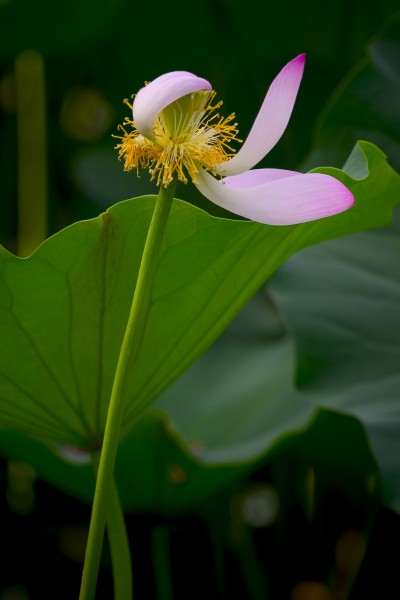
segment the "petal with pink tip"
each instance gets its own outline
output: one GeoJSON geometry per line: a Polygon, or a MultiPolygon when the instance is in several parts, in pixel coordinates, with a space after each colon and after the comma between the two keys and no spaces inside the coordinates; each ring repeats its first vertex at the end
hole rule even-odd
{"type": "Polygon", "coordinates": [[[249,170],[259,162],[275,145],[280,139],[286,128],[292,112],[303,74],[305,61],[305,54],[301,54],[286,65],[271,84],[260,110],[248,135],[240,150],[232,159],[221,165],[220,172],[224,175],[234,175],[249,170]]]}
{"type": "Polygon", "coordinates": [[[334,215],[350,208],[354,205],[354,198],[350,191],[338,180],[328,175],[314,173],[293,175],[292,171],[278,179],[268,173],[269,169],[261,169],[265,177],[264,184],[262,174],[254,175],[255,171],[243,173],[235,183],[236,177],[230,177],[221,181],[217,180],[204,170],[200,170],[198,177],[198,190],[206,197],[213,202],[229,211],[257,222],[273,225],[290,225],[318,219],[334,215]],[[256,177],[258,178],[257,185],[253,185],[256,177]],[[248,187],[244,186],[248,176],[248,187]]]}
{"type": "Polygon", "coordinates": [[[151,82],[137,93],[133,106],[133,120],[138,131],[145,137],[154,141],[154,137],[152,128],[155,120],[159,113],[168,105],[178,99],[186,95],[194,92],[211,90],[212,88],[210,83],[204,79],[198,77],[191,73],[183,71],[176,71],[162,75],[151,82]]]}

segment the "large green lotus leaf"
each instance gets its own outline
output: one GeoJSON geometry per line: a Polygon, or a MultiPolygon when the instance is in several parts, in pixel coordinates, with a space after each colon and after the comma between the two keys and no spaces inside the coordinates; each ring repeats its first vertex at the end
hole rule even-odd
{"type": "MultiPolygon", "coordinates": [[[[262,405],[268,405],[265,401],[267,387],[274,394],[269,405],[276,425],[271,433],[277,435],[277,430],[295,429],[307,422],[311,411],[305,406],[292,404],[294,415],[287,415],[290,406],[280,403],[290,388],[294,372],[294,345],[279,321],[279,317],[265,294],[259,294],[244,307],[239,317],[219,339],[172,388],[171,396],[175,399],[176,413],[171,410],[166,414],[166,398],[157,410],[150,409],[136,421],[131,431],[121,442],[118,453],[115,473],[122,502],[126,510],[177,513],[197,505],[212,494],[225,487],[255,467],[251,458],[266,446],[253,438],[250,444],[246,437],[254,437],[254,424],[260,426],[260,419],[249,418],[246,424],[243,418],[243,396],[246,400],[247,415],[258,416],[262,405]],[[178,415],[184,416],[189,424],[196,424],[197,430],[184,439],[179,431],[181,423],[178,415]],[[215,447],[213,457],[209,455],[211,435],[219,442],[215,447]],[[227,440],[232,440],[235,453],[227,456],[227,440]],[[229,461],[230,465],[217,465],[218,458],[229,461]],[[225,456],[221,456],[221,445],[225,442],[225,456]],[[245,440],[240,448],[235,448],[240,439],[245,440]],[[218,426],[222,435],[218,438],[218,426]],[[207,460],[215,464],[206,465],[207,460]]],[[[38,476],[80,500],[92,502],[94,489],[94,472],[84,455],[73,450],[55,445],[46,445],[21,434],[4,430],[0,434],[0,454],[9,459],[28,461],[36,470],[38,476]]],[[[260,433],[264,434],[265,424],[261,422],[260,433]]]]}
{"type": "MultiPolygon", "coordinates": [[[[84,447],[96,447],[103,432],[112,382],[135,283],[145,237],[154,205],[155,197],[142,197],[115,205],[96,219],[74,224],[48,240],[28,259],[20,259],[2,249],[0,255],[0,329],[3,343],[0,350],[0,422],[5,426],[36,436],[84,447]]],[[[150,404],[213,342],[266,279],[295,251],[321,241],[390,222],[392,208],[400,199],[399,176],[387,165],[384,155],[372,144],[362,143],[353,157],[348,169],[356,178],[336,169],[323,170],[340,178],[353,190],[358,204],[352,210],[332,218],[290,227],[272,227],[250,222],[219,219],[181,201],[175,201],[167,229],[164,247],[153,291],[148,325],[140,357],[127,382],[125,424],[128,428],[143,410],[150,404]]]]}
{"type": "MultiPolygon", "coordinates": [[[[123,506],[126,510],[174,514],[200,506],[205,499],[235,482],[267,458],[270,462],[288,454],[296,456],[300,497],[305,471],[311,467],[316,470],[320,484],[322,475],[336,480],[355,496],[370,488],[371,478],[376,471],[362,427],[356,419],[325,411],[316,411],[314,404],[299,397],[293,385],[295,361],[294,345],[266,294],[257,294],[220,338],[157,402],[159,410],[151,409],[138,419],[131,431],[120,443],[115,472],[123,506]]],[[[80,454],[74,456],[74,464],[62,459],[65,449],[50,447],[20,434],[2,430],[0,434],[0,453],[7,458],[27,461],[34,466],[39,477],[81,500],[91,502],[94,489],[94,474],[90,464],[79,465],[80,454]]]]}
{"type": "Polygon", "coordinates": [[[400,297],[400,220],[398,217],[390,227],[363,233],[338,241],[326,243],[300,253],[286,264],[273,279],[272,288],[277,301],[294,332],[298,343],[299,365],[297,378],[300,386],[300,399],[316,406],[323,406],[357,417],[365,427],[372,449],[382,471],[387,498],[394,508],[400,510],[400,297]]]}
{"type": "MultiPolygon", "coordinates": [[[[286,331],[275,311],[275,319],[267,294],[258,294],[245,308],[229,328],[207,352],[157,401],[156,406],[165,410],[190,451],[204,463],[216,465],[249,462],[266,459],[270,462],[284,454],[294,456],[305,469],[312,466],[322,473],[343,480],[350,479],[357,488],[361,481],[367,486],[377,470],[362,425],[354,418],[317,407],[315,403],[305,398],[295,385],[295,351],[293,339],[286,331]]],[[[347,483],[347,488],[355,488],[347,483]]]]}
{"type": "Polygon", "coordinates": [[[266,295],[258,294],[246,307],[230,327],[196,363],[157,401],[156,406],[165,410],[190,449],[205,463],[219,464],[254,460],[286,434],[304,427],[310,418],[314,407],[298,402],[293,386],[295,367],[295,354],[293,341],[274,315],[266,295]]]}
{"type": "MultiPolygon", "coordinates": [[[[158,410],[151,409],[138,419],[119,447],[115,472],[123,506],[128,511],[142,511],[175,514],[199,505],[209,496],[225,488],[244,475],[267,456],[270,461],[288,452],[296,455],[299,461],[298,469],[301,480],[301,463],[308,469],[310,465],[325,473],[351,473],[350,479],[359,487],[355,472],[366,483],[374,468],[358,421],[321,410],[314,418],[315,407],[311,402],[300,401],[293,386],[295,361],[294,345],[265,293],[261,293],[251,300],[223,335],[158,401],[158,410]]],[[[67,449],[54,445],[49,446],[20,434],[4,430],[0,434],[0,450],[2,455],[10,459],[27,461],[35,467],[38,476],[80,500],[92,502],[94,488],[94,470],[83,455],[69,450],[74,460],[63,459],[67,449]]]]}

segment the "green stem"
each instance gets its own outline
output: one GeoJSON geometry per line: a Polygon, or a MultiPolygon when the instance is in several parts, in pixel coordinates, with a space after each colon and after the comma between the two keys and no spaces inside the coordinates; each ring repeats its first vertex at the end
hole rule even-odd
{"type": "MultiPolygon", "coordinates": [[[[129,543],[126,529],[124,516],[114,476],[111,481],[108,513],[107,516],[107,530],[111,555],[114,584],[114,600],[131,600],[133,596],[132,583],[132,567],[129,543]]],[[[99,469],[100,455],[96,453],[92,455],[92,462],[96,478],[99,469]]]]}
{"type": "Polygon", "coordinates": [[[243,539],[237,544],[236,551],[242,573],[247,589],[247,593],[246,597],[252,600],[263,600],[268,597],[268,593],[265,576],[260,567],[253,536],[251,532],[248,528],[245,528],[243,534],[243,539]]]}
{"type": "Polygon", "coordinates": [[[114,600],[132,600],[133,596],[132,581],[132,568],[130,551],[124,516],[117,488],[114,477],[111,479],[109,506],[107,517],[107,531],[111,555],[114,584],[114,600]]]}
{"type": "Polygon", "coordinates": [[[115,461],[124,411],[123,397],[125,377],[128,368],[131,373],[139,352],[144,334],[149,310],[152,287],[159,260],[160,250],[168,217],[172,203],[176,182],[172,182],[168,188],[161,187],[147,236],[130,313],[119,357],[110,400],[97,479],[81,586],[80,600],[94,600],[108,506],[110,481],[113,475],[115,461]]]}
{"type": "Polygon", "coordinates": [[[173,589],[171,576],[170,553],[170,542],[168,526],[165,525],[155,526],[152,533],[152,544],[153,562],[155,573],[157,592],[157,600],[173,600],[173,589]]]}
{"type": "Polygon", "coordinates": [[[20,257],[29,256],[46,237],[47,227],[47,185],[46,162],[46,128],[45,105],[45,83],[43,57],[35,51],[26,51],[18,55],[15,65],[16,77],[18,148],[18,236],[17,251],[20,257]]]}

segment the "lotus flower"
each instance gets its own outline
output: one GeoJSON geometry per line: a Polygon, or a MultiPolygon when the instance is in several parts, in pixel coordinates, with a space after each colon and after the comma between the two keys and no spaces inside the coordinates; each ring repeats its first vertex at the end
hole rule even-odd
{"type": "Polygon", "coordinates": [[[127,119],[121,128],[124,134],[118,147],[120,158],[125,159],[125,170],[148,168],[158,185],[168,186],[174,177],[186,183],[189,177],[206,198],[227,210],[252,220],[273,225],[290,225],[334,215],[350,208],[354,203],[353,195],[340,181],[328,175],[312,173],[306,174],[280,169],[252,169],[276,144],[284,132],[292,112],[304,70],[305,55],[301,54],[285,66],[272,83],[247,138],[236,154],[232,146],[237,136],[237,124],[233,122],[235,114],[223,119],[216,111],[222,103],[212,105],[215,95],[209,82],[190,73],[182,71],[168,73],[157,78],[139,91],[132,106],[133,120],[127,119]]]}

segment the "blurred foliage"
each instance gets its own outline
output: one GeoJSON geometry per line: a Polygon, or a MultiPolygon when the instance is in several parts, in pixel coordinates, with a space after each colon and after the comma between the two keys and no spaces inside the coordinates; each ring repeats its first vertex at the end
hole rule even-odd
{"type": "Polygon", "coordinates": [[[398,170],[400,166],[400,119],[397,100],[400,88],[400,74],[399,70],[400,60],[400,20],[398,16],[390,21],[382,31],[373,38],[367,49],[367,57],[356,65],[333,94],[318,120],[316,131],[314,148],[304,163],[304,167],[309,168],[324,163],[341,166],[356,140],[367,139],[377,144],[388,156],[391,164],[398,170]]]}
{"type": "MultiPolygon", "coordinates": [[[[369,441],[383,475],[385,500],[396,510],[400,510],[400,473],[397,444],[399,416],[399,338],[400,319],[399,306],[400,286],[398,262],[400,235],[399,222],[400,214],[397,209],[394,223],[385,229],[367,232],[305,251],[285,265],[272,283],[273,292],[296,338],[298,353],[297,381],[305,398],[320,406],[329,406],[345,413],[357,416],[366,429],[369,441]]],[[[318,144],[304,163],[309,166],[323,160],[340,163],[346,155],[346,148],[361,136],[379,142],[393,164],[399,166],[399,137],[400,117],[397,100],[400,83],[400,19],[395,17],[384,29],[382,36],[375,38],[368,51],[370,57],[354,69],[334,95],[320,119],[317,136],[318,144]]]]}
{"type": "MultiPolygon", "coordinates": [[[[225,103],[225,114],[236,111],[242,136],[249,130],[269,84],[285,63],[301,52],[308,52],[306,73],[293,118],[283,139],[265,160],[266,165],[294,168],[310,147],[312,127],[316,116],[341,78],[363,53],[363,46],[376,28],[398,8],[396,0],[368,4],[355,0],[349,4],[343,0],[325,6],[315,0],[289,6],[284,3],[250,1],[246,3],[209,0],[199,11],[198,18],[188,13],[186,2],[178,0],[171,5],[156,1],[150,10],[146,3],[137,3],[130,0],[108,0],[51,4],[49,0],[31,3],[26,0],[4,0],[0,5],[0,195],[1,201],[0,240],[11,249],[15,248],[16,195],[17,191],[14,62],[19,53],[33,48],[44,55],[48,113],[49,196],[51,200],[49,231],[53,233],[72,221],[97,215],[99,210],[125,198],[155,192],[145,176],[140,179],[123,172],[116,158],[111,137],[126,114],[122,100],[138,90],[145,81],[169,70],[186,69],[209,79],[225,103]]],[[[217,214],[222,212],[200,197],[193,185],[179,188],[178,195],[194,202],[217,214]]]]}
{"type": "Polygon", "coordinates": [[[400,472],[398,459],[399,389],[400,340],[398,339],[400,319],[400,286],[398,262],[400,238],[399,218],[391,227],[344,238],[338,243],[327,243],[301,253],[286,264],[272,282],[273,295],[283,312],[296,337],[298,353],[297,380],[302,401],[310,402],[315,406],[331,407],[340,412],[355,415],[364,426],[371,446],[384,478],[386,499],[396,510],[400,510],[400,472]]]}
{"type": "MultiPolygon", "coordinates": [[[[272,285],[279,308],[262,292],[223,336],[136,425],[121,444],[116,473],[125,509],[140,513],[127,522],[140,553],[133,553],[136,589],[157,598],[152,564],[161,558],[148,542],[155,530],[156,547],[177,552],[179,563],[172,564],[174,598],[187,598],[182,571],[197,583],[190,598],[202,597],[216,589],[215,597],[265,598],[267,589],[274,600],[347,597],[356,598],[393,596],[399,556],[387,547],[387,532],[397,538],[399,523],[392,515],[379,509],[382,495],[399,510],[397,339],[398,299],[398,227],[365,233],[304,252],[290,261],[272,285]],[[273,516],[257,529],[256,522],[271,510],[273,516]],[[359,578],[353,583],[368,541],[368,547],[359,578]],[[243,402],[247,413],[235,410],[243,402]]],[[[224,102],[225,114],[236,111],[242,136],[249,130],[270,81],[289,59],[302,52],[308,52],[306,73],[289,129],[263,165],[293,168],[302,160],[305,169],[327,164],[341,167],[358,138],[374,141],[383,148],[393,166],[399,167],[399,27],[396,19],[370,45],[366,59],[363,46],[399,5],[396,0],[321,3],[316,0],[302,3],[213,0],[192,9],[184,2],[146,4],[123,0],[51,3],[47,1],[1,0],[0,11],[0,241],[11,250],[16,249],[17,143],[15,61],[22,51],[34,49],[43,55],[46,75],[48,147],[49,234],[76,220],[92,217],[118,200],[155,191],[146,179],[123,173],[110,138],[127,112],[121,101],[139,89],[143,82],[169,70],[186,69],[209,79],[224,102]],[[312,131],[316,117],[349,68],[321,117],[312,143],[312,131]]],[[[17,515],[22,496],[32,502],[32,472],[12,463],[2,481],[2,530],[10,529],[7,558],[3,571],[4,594],[26,594],[15,582],[28,586],[30,598],[54,597],[54,585],[63,577],[63,589],[56,591],[60,600],[76,593],[85,538],[86,508],[68,501],[43,483],[35,483],[36,502],[31,516],[7,516],[7,503],[17,515]],[[48,566],[48,582],[36,581],[44,561],[48,566]],[[38,539],[50,550],[37,554],[38,539]]],[[[34,465],[39,477],[87,503],[93,492],[92,468],[60,459],[60,450],[9,431],[0,432],[1,455],[34,465]]],[[[180,187],[177,195],[215,214],[223,214],[189,187],[180,187]]],[[[107,555],[100,594],[109,599],[107,555]]],[[[347,167],[354,176],[360,165],[356,153],[347,167]]]]}

